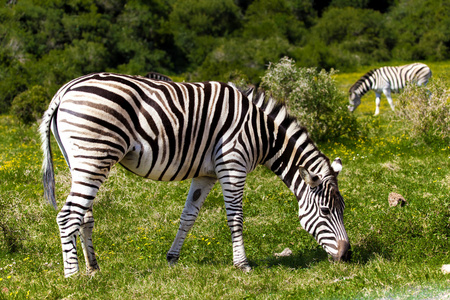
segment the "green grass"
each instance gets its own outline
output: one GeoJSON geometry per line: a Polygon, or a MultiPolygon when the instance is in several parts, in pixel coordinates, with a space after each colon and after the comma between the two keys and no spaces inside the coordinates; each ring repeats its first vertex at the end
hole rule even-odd
{"type": "MultiPolygon", "coordinates": [[[[345,223],[354,254],[349,263],[332,263],[313,238],[302,229],[299,223],[295,198],[274,174],[261,166],[249,176],[244,196],[244,231],[247,255],[254,270],[247,274],[233,268],[231,245],[220,187],[216,185],[209,196],[182,250],[179,264],[173,268],[167,265],[165,256],[177,231],[179,219],[191,181],[165,183],[145,180],[116,167],[96,198],[94,208],[95,218],[94,241],[101,271],[92,277],[85,275],[81,247],[79,252],[82,274],[64,279],[56,212],[44,201],[40,175],[41,156],[36,124],[31,127],[20,126],[11,116],[0,116],[0,299],[240,299],[373,299],[382,298],[405,299],[450,297],[450,275],[443,275],[440,270],[442,264],[450,264],[450,146],[440,141],[426,143],[413,140],[403,133],[401,125],[385,104],[379,117],[373,119],[374,101],[366,96],[355,114],[368,126],[368,136],[353,140],[335,140],[322,143],[318,147],[331,159],[340,156],[345,166],[339,177],[340,190],[346,202],[345,223]],[[388,207],[389,192],[401,193],[409,203],[402,207],[388,207]],[[273,255],[288,247],[294,252],[290,257],[278,258],[273,255]]],[[[70,186],[70,174],[54,143],[57,180],[58,207],[62,206],[70,186]]],[[[359,78],[357,74],[342,74],[336,79],[345,86],[359,78]]],[[[431,66],[435,74],[447,72],[449,63],[431,66]]]]}

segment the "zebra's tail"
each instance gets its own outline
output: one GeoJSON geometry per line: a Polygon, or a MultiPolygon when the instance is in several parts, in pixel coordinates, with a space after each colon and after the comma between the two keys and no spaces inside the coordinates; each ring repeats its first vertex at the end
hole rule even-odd
{"type": "Polygon", "coordinates": [[[57,206],[55,192],[55,179],[53,161],[50,140],[51,123],[54,116],[60,103],[59,92],[53,99],[44,115],[41,123],[39,129],[41,140],[41,145],[43,153],[43,158],[42,171],[44,191],[44,196],[48,201],[56,210],[57,206]]]}

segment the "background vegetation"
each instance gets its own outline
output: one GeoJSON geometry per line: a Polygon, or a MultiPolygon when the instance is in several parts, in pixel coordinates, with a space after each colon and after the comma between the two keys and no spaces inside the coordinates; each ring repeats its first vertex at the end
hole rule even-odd
{"type": "Polygon", "coordinates": [[[450,59],[450,0],[279,0],[93,0],[64,1],[60,0],[2,0],[0,4],[0,113],[7,113],[14,98],[21,93],[39,85],[51,95],[64,83],[74,78],[91,72],[108,71],[144,75],[149,71],[155,71],[189,80],[228,80],[237,76],[257,85],[268,64],[286,56],[295,60],[298,66],[353,71],[359,67],[380,62],[421,60],[440,61],[450,59]]]}
{"type": "Polygon", "coordinates": [[[361,133],[361,126],[359,126],[355,115],[349,113],[347,108],[348,98],[346,93],[339,89],[333,76],[337,72],[333,68],[330,72],[326,72],[323,68],[320,72],[317,68],[301,68],[297,67],[292,59],[284,57],[278,63],[270,64],[267,71],[262,78],[261,86],[272,93],[270,94],[277,100],[285,103],[291,113],[295,115],[300,123],[307,128],[313,140],[334,139],[340,137],[358,137],[361,133]]]}
{"type": "Polygon", "coordinates": [[[412,137],[421,137],[432,140],[438,138],[450,142],[450,90],[448,87],[449,82],[443,78],[449,78],[447,76],[435,79],[426,87],[420,87],[413,84],[407,86],[398,98],[397,110],[397,114],[404,123],[404,128],[412,137]]]}

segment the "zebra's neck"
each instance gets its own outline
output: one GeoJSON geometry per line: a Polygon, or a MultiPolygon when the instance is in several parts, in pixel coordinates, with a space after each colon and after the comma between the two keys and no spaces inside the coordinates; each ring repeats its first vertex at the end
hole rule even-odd
{"type": "Polygon", "coordinates": [[[360,78],[349,90],[350,94],[355,93],[361,96],[362,96],[368,92],[369,90],[373,89],[374,79],[374,74],[376,70],[371,70],[360,78]]]}
{"type": "Polygon", "coordinates": [[[289,116],[285,107],[275,103],[274,99],[270,99],[259,106],[264,112],[265,116],[265,126],[260,126],[265,129],[266,142],[260,144],[267,147],[260,152],[265,153],[262,163],[280,177],[280,178],[297,197],[299,199],[304,187],[303,180],[300,175],[299,165],[323,177],[330,173],[330,163],[327,157],[320,152],[315,144],[310,138],[305,128],[299,125],[295,118],[289,116]]]}
{"type": "Polygon", "coordinates": [[[285,128],[278,128],[278,137],[275,138],[275,145],[268,151],[276,154],[266,161],[265,165],[275,173],[299,199],[304,186],[299,167],[301,166],[323,178],[330,173],[330,167],[329,160],[321,153],[313,142],[309,137],[305,129],[301,128],[297,132],[290,134],[288,129],[285,133],[280,133],[285,128]]]}

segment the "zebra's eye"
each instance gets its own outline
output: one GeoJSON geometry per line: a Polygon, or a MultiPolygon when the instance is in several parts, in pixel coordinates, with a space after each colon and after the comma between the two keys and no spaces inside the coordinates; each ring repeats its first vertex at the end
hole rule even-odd
{"type": "Polygon", "coordinates": [[[326,215],[330,214],[330,209],[327,207],[322,207],[320,208],[322,213],[322,214],[326,215]]]}

